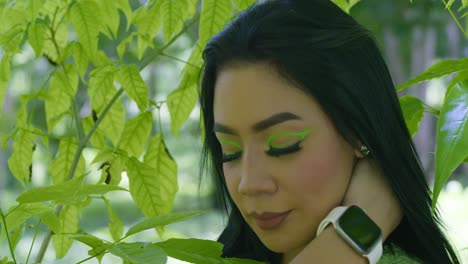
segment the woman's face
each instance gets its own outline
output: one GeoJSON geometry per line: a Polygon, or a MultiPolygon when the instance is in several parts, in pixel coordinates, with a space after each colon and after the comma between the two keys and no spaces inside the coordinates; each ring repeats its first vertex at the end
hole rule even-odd
{"type": "Polygon", "coordinates": [[[215,85],[214,110],[214,130],[223,150],[223,170],[227,186],[231,196],[246,221],[266,246],[273,251],[283,253],[286,258],[292,258],[313,239],[320,221],[335,207],[339,205],[344,197],[357,153],[337,132],[331,122],[315,100],[280,77],[273,67],[263,64],[246,64],[225,69],[220,72],[215,85]]]}

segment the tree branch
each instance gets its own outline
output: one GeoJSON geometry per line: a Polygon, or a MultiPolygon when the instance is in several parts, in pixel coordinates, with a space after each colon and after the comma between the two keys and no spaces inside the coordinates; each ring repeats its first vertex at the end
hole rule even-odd
{"type": "MultiPolygon", "coordinates": [[[[113,97],[97,120],[94,125],[82,141],[78,142],[78,147],[75,153],[74,159],[72,165],[68,174],[67,179],[70,180],[73,176],[75,172],[82,152],[91,137],[98,127],[104,117],[105,117],[112,106],[123,93],[123,89],[121,87],[113,97]]],[[[199,14],[197,14],[183,29],[161,48],[155,51],[151,54],[143,59],[143,60],[138,66],[140,71],[146,67],[157,57],[191,27],[199,20],[199,14]]],[[[52,231],[49,229],[47,232],[43,241],[39,252],[34,263],[41,263],[46,251],[52,235],[52,231]]],[[[63,206],[58,206],[56,211],[56,215],[59,215],[61,211],[63,206]]]]}

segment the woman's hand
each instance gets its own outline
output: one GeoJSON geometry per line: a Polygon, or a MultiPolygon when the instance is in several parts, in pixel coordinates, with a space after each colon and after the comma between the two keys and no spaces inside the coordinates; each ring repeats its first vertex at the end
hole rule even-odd
{"type": "Polygon", "coordinates": [[[392,231],[397,227],[401,220],[403,215],[399,202],[392,190],[389,184],[384,176],[382,171],[375,162],[367,158],[362,158],[357,161],[353,171],[353,174],[343,201],[344,206],[356,205],[364,209],[367,213],[377,224],[382,229],[383,237],[384,241],[392,231]]]}

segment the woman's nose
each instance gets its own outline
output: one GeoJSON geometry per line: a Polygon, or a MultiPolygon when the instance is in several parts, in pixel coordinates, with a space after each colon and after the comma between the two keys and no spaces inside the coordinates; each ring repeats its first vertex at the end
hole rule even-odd
{"type": "Polygon", "coordinates": [[[277,190],[277,186],[275,180],[273,176],[269,170],[268,163],[262,155],[266,155],[262,152],[258,151],[256,152],[244,152],[244,155],[242,157],[242,167],[240,171],[240,180],[238,186],[238,191],[240,194],[252,196],[257,195],[268,194],[272,194],[277,190]]]}

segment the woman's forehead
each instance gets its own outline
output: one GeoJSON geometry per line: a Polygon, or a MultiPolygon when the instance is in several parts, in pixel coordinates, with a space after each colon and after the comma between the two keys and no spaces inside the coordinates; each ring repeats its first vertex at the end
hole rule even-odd
{"type": "Polygon", "coordinates": [[[254,123],[269,117],[277,113],[288,112],[292,113],[298,116],[304,116],[304,120],[312,118],[320,108],[311,96],[307,95],[300,89],[284,79],[271,66],[263,64],[250,64],[243,67],[232,67],[222,70],[219,74],[215,85],[214,108],[213,106],[215,122],[225,124],[240,123],[245,124],[250,122],[254,123]]]}

